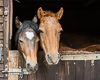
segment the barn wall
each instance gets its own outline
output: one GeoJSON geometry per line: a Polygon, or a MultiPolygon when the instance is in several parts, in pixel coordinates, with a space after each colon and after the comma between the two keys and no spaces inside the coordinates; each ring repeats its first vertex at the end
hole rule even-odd
{"type": "Polygon", "coordinates": [[[4,7],[3,0],[0,0],[0,47],[2,47],[2,54],[1,52],[2,57],[1,55],[2,59],[0,62],[0,80],[2,80],[4,77],[4,73],[3,75],[1,71],[4,70],[4,50],[3,52],[4,46],[4,7]]]}
{"type": "MultiPolygon", "coordinates": [[[[48,1],[44,0],[43,2],[40,0],[36,1],[28,0],[30,1],[26,0],[24,1],[20,1],[20,3],[14,1],[14,15],[13,22],[14,22],[16,16],[18,16],[21,21],[26,20],[32,20],[33,16],[37,14],[37,10],[40,6],[43,7],[44,10],[52,10],[53,12],[57,12],[60,8],[61,6],[64,7],[64,14],[60,22],[64,30],[64,31],[61,36],[62,40],[61,41],[65,43],[67,45],[74,48],[77,46],[78,47],[82,45],[84,44],[82,43],[100,43],[99,40],[100,40],[99,33],[100,33],[99,30],[100,29],[99,26],[100,26],[99,21],[100,16],[99,15],[100,11],[99,10],[100,6],[96,4],[98,3],[96,1],[95,5],[93,2],[92,7],[90,3],[90,5],[84,6],[88,1],[82,0],[76,0],[74,3],[73,0],[61,1],[54,1],[54,2],[51,0],[48,1]],[[95,6],[95,10],[94,8],[95,6]],[[66,36],[63,36],[64,35],[66,36]],[[64,40],[66,41],[63,41],[64,40]]],[[[58,65],[50,66],[46,65],[44,61],[44,54],[38,54],[39,70],[35,73],[30,74],[32,75],[24,75],[24,78],[22,79],[19,78],[19,80],[95,80],[100,80],[99,74],[100,75],[99,65],[100,61],[95,61],[93,66],[91,65],[91,61],[60,61],[58,65]]],[[[15,27],[15,23],[13,23],[13,31],[12,46],[13,46],[12,49],[16,49],[16,47],[14,47],[14,39],[15,33],[17,30],[15,27]]],[[[25,62],[23,58],[21,57],[20,56],[19,62],[19,66],[25,67],[25,62]]]]}
{"type": "Polygon", "coordinates": [[[11,9],[10,8],[12,7],[9,6],[9,2],[11,2],[11,0],[0,0],[0,47],[2,47],[2,53],[0,54],[2,58],[0,62],[0,80],[7,80],[8,76],[8,74],[6,73],[2,73],[2,71],[7,70],[8,70],[8,61],[7,60],[8,54],[10,47],[9,48],[10,41],[9,43],[10,39],[10,24],[11,26],[10,22],[11,18],[10,20],[10,14],[9,16],[11,9]]]}

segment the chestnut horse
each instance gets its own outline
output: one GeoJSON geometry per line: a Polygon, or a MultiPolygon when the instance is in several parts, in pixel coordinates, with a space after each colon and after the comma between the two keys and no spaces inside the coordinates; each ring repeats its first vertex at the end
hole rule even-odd
{"type": "Polygon", "coordinates": [[[49,65],[53,65],[58,64],[58,63],[60,59],[60,55],[58,51],[59,49],[59,44],[61,31],[63,31],[61,24],[60,25],[59,21],[61,18],[63,14],[63,10],[62,6],[61,9],[56,13],[54,13],[50,11],[45,11],[40,7],[37,12],[38,17],[40,20],[39,28],[40,36],[40,40],[41,46],[43,49],[45,53],[45,57],[47,62],[49,65]]]}
{"type": "Polygon", "coordinates": [[[16,17],[15,21],[17,28],[19,28],[16,34],[16,39],[15,39],[18,45],[18,49],[23,56],[26,62],[26,66],[27,70],[32,72],[36,72],[38,68],[37,57],[38,43],[39,39],[38,34],[38,25],[36,24],[37,22],[37,18],[36,15],[32,21],[25,21],[22,23],[19,21],[17,17],[16,17]]]}
{"type": "Polygon", "coordinates": [[[88,45],[89,44],[82,45],[82,47],[75,49],[72,48],[67,46],[62,43],[60,43],[60,47],[59,52],[64,51],[77,51],[78,49],[78,51],[82,50],[83,51],[87,51],[91,52],[100,51],[100,44],[88,45]]]}

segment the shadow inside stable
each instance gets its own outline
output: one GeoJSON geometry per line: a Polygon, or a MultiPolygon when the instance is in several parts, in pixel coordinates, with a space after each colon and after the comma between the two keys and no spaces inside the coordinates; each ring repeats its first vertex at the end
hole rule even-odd
{"type": "MultiPolygon", "coordinates": [[[[64,1],[60,0],[55,1],[53,0],[47,0],[49,1],[44,0],[40,1],[42,0],[23,0],[25,1],[20,1],[20,3],[16,2],[18,1],[13,1],[13,32],[11,48],[13,50],[17,49],[17,46],[15,46],[15,36],[17,29],[15,25],[15,17],[18,16],[19,20],[23,22],[23,21],[28,20],[32,20],[32,18],[37,14],[37,10],[40,6],[41,8],[42,6],[43,10],[51,10],[52,12],[56,12],[61,8],[59,7],[63,7],[64,8],[64,12],[63,16],[59,22],[61,23],[63,30],[62,34],[61,35],[61,42],[62,42],[66,45],[73,48],[77,48],[84,44],[90,43],[91,45],[91,43],[95,44],[100,43],[100,36],[99,38],[100,30],[99,32],[100,26],[99,22],[100,20],[100,7],[99,3],[100,3],[99,1],[94,3],[88,4],[88,1],[81,1],[75,0],[77,1],[69,0],[71,1],[67,0],[62,0],[64,1]]],[[[38,23],[39,25],[39,21],[38,19],[38,23]]]]}

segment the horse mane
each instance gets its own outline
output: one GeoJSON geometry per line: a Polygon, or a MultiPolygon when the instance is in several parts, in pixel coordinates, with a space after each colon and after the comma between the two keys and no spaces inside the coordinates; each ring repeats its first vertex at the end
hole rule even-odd
{"type": "Polygon", "coordinates": [[[18,43],[18,39],[19,35],[23,30],[27,28],[31,28],[35,31],[38,36],[39,36],[38,28],[38,24],[35,23],[31,21],[24,21],[22,25],[20,27],[16,33],[15,39],[16,45],[18,43]]]}
{"type": "Polygon", "coordinates": [[[54,13],[50,11],[44,11],[43,16],[46,17],[48,16],[55,17],[55,13],[54,13]]]}

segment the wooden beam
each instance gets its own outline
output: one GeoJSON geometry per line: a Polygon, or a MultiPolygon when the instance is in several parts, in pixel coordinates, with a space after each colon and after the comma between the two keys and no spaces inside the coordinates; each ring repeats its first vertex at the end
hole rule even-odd
{"type": "Polygon", "coordinates": [[[81,51],[76,50],[78,51],[63,51],[59,52],[61,56],[62,55],[71,55],[84,54],[93,54],[100,53],[99,51],[97,52],[93,52],[85,51],[79,50],[81,51]]]}
{"type": "MultiPolygon", "coordinates": [[[[18,59],[19,55],[18,51],[9,51],[9,60],[8,65],[9,63],[9,69],[12,68],[10,69],[14,68],[18,68],[18,59]]],[[[18,75],[12,74],[8,74],[8,80],[18,80],[18,75]]]]}
{"type": "MultiPolygon", "coordinates": [[[[100,60],[100,52],[95,52],[81,51],[64,51],[60,52],[61,56],[61,60],[100,60]]],[[[10,52],[19,54],[19,51],[17,50],[10,50],[10,52]]],[[[38,51],[38,55],[39,54],[43,53],[43,51],[38,51]]]]}
{"type": "MultiPolygon", "coordinates": [[[[7,27],[7,16],[5,15],[1,17],[1,19],[0,23],[3,23],[3,36],[4,40],[3,39],[4,49],[3,48],[4,56],[4,71],[6,68],[6,66],[8,62],[7,60],[8,54],[8,47],[6,47],[6,41],[7,31],[6,33],[7,27]],[[3,18],[3,22],[2,21],[3,18]]],[[[8,0],[3,0],[4,10],[4,15],[6,10],[7,12],[6,8],[8,7],[8,0]]],[[[6,78],[9,77],[5,74],[4,73],[4,78],[8,79],[6,78]]]]}
{"type": "Polygon", "coordinates": [[[9,25],[10,30],[9,28],[10,33],[9,31],[10,35],[10,41],[12,37],[12,29],[13,17],[13,0],[10,0],[10,1],[9,5],[10,3],[9,8],[10,6],[9,10],[10,8],[9,13],[10,17],[8,18],[10,19],[9,22],[10,20],[9,25]]]}
{"type": "Polygon", "coordinates": [[[3,15],[3,11],[4,11],[2,6],[1,8],[0,6],[0,15],[3,15]]]}
{"type": "Polygon", "coordinates": [[[0,16],[0,23],[3,23],[3,16],[0,16]]]}
{"type": "Polygon", "coordinates": [[[0,0],[0,6],[3,6],[3,0],[0,0]]]}

